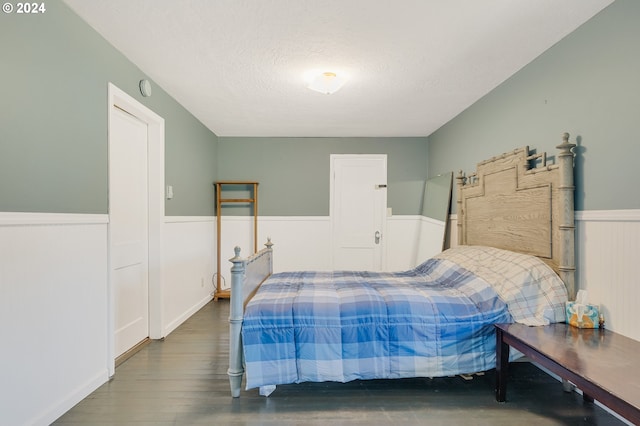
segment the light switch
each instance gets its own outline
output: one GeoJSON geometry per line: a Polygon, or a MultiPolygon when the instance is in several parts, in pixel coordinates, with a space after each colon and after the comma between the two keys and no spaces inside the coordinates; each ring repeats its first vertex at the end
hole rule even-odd
{"type": "Polygon", "coordinates": [[[170,185],[169,184],[166,188],[166,198],[169,200],[173,198],[173,187],[170,185]]]}

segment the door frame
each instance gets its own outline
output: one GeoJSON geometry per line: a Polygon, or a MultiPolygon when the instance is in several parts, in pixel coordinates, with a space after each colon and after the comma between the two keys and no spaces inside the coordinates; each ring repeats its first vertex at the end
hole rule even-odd
{"type": "MultiPolygon", "coordinates": [[[[334,205],[335,187],[335,168],[334,164],[336,159],[376,159],[374,160],[384,159],[385,169],[387,176],[387,186],[388,184],[388,158],[387,154],[330,154],[330,210],[329,214],[330,218],[330,236],[331,246],[330,267],[334,270],[334,261],[335,233],[334,229],[335,223],[334,205]]],[[[381,259],[381,269],[386,271],[387,259],[387,246],[386,242],[387,232],[387,193],[385,190],[385,202],[382,219],[381,259]]]]}
{"type": "MultiPolygon", "coordinates": [[[[112,113],[114,106],[134,116],[148,125],[148,272],[149,306],[149,336],[152,340],[164,337],[162,317],[163,306],[162,277],[163,232],[165,208],[164,199],[164,175],[165,171],[164,156],[165,134],[164,119],[113,84],[108,82],[108,156],[110,152],[112,113]]],[[[113,376],[115,372],[115,289],[112,281],[111,266],[112,243],[111,232],[111,224],[108,228],[108,277],[107,322],[108,326],[107,359],[109,376],[113,376]]],[[[108,160],[108,181],[110,184],[110,164],[108,160]]],[[[107,185],[110,192],[111,185],[107,185]]]]}

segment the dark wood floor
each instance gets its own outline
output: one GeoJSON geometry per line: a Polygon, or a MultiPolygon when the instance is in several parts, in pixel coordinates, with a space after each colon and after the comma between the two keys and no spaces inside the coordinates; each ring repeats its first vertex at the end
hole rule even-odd
{"type": "Polygon", "coordinates": [[[387,424],[474,425],[619,425],[623,423],[596,405],[584,403],[578,394],[563,392],[561,384],[529,363],[515,363],[510,370],[508,402],[496,403],[494,396],[494,370],[467,382],[460,377],[427,379],[358,381],[345,384],[331,383],[315,383],[281,386],[268,398],[259,396],[257,390],[243,391],[239,399],[231,399],[226,371],[228,363],[228,300],[221,300],[207,305],[163,341],[154,341],[117,368],[115,376],[55,422],[55,425],[184,425],[196,424],[217,425],[325,425],[332,426],[360,424],[367,425],[387,424]]]}

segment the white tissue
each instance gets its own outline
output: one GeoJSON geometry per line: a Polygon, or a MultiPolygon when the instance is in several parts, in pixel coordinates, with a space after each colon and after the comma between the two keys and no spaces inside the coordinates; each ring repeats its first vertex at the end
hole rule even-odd
{"type": "Polygon", "coordinates": [[[576,301],[574,305],[574,310],[577,316],[577,320],[580,325],[583,321],[583,317],[587,308],[588,300],[588,294],[586,290],[579,290],[576,296],[576,301]]]}
{"type": "Polygon", "coordinates": [[[577,293],[575,302],[566,302],[566,322],[578,328],[597,328],[599,324],[598,321],[599,307],[590,302],[588,294],[586,290],[581,290],[577,293]]]}
{"type": "Polygon", "coordinates": [[[588,303],[588,294],[587,290],[580,290],[577,292],[575,304],[587,305],[588,303]]]}

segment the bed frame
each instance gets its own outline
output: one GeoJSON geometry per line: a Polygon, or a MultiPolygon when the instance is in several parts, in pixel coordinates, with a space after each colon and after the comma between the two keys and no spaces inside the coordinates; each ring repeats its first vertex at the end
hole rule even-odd
{"type": "MultiPolygon", "coordinates": [[[[466,177],[461,171],[457,177],[458,197],[457,201],[458,229],[458,245],[485,245],[538,256],[554,269],[566,285],[569,297],[573,299],[575,278],[573,182],[573,148],[575,144],[569,143],[569,134],[564,132],[555,163],[548,165],[546,153],[532,154],[528,147],[518,149],[479,163],[475,172],[466,177]]],[[[272,259],[273,245],[269,239],[262,250],[246,258],[240,257],[240,248],[236,246],[231,269],[230,343],[228,372],[232,397],[239,397],[244,372],[241,335],[244,307],[260,286],[273,272],[272,259]]]]}
{"type": "Polygon", "coordinates": [[[457,201],[458,229],[458,245],[484,245],[537,256],[546,262],[560,277],[566,286],[570,300],[575,296],[575,277],[573,157],[572,148],[577,145],[569,143],[569,134],[564,132],[561,144],[556,147],[559,151],[554,164],[547,164],[546,153],[533,154],[526,146],[479,163],[476,172],[466,177],[461,172],[457,177],[458,197],[457,201]]]}
{"type": "Polygon", "coordinates": [[[245,259],[240,256],[240,247],[234,247],[235,256],[229,260],[234,264],[231,268],[231,286],[230,309],[229,366],[228,373],[232,397],[239,397],[244,369],[241,335],[241,330],[246,303],[251,299],[261,284],[273,273],[272,244],[270,238],[268,238],[265,248],[245,259]]]}

